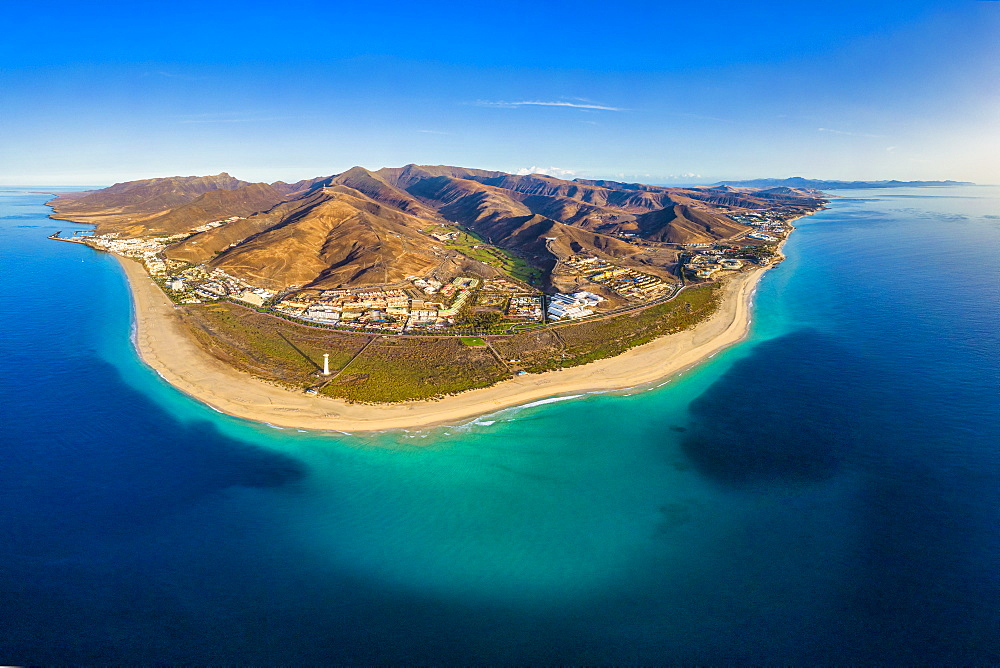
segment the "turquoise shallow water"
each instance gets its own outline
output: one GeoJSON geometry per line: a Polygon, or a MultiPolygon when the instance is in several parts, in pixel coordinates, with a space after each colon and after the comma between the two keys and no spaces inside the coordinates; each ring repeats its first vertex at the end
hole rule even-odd
{"type": "Polygon", "coordinates": [[[976,188],[842,192],[828,210],[804,220],[786,248],[789,258],[760,284],[752,338],[658,389],[626,396],[594,395],[505,411],[459,426],[362,436],[280,430],[220,415],[175,391],[139,362],[130,346],[129,298],[115,261],[84,247],[45,240],[49,231],[77,227],[46,219],[45,195],[31,188],[0,191],[0,288],[6,313],[2,323],[0,517],[9,537],[1,547],[0,660],[7,662],[331,663],[420,662],[983,662],[999,660],[1000,520],[1000,314],[1000,189],[976,188]]]}

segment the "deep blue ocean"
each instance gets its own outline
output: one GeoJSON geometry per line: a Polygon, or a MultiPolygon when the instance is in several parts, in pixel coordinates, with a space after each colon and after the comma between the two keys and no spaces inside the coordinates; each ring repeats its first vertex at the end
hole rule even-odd
{"type": "Polygon", "coordinates": [[[801,221],[786,248],[788,259],[761,281],[751,338],[658,389],[581,397],[509,410],[454,427],[363,436],[280,430],[223,416],[175,391],[138,360],[130,342],[130,301],[123,275],[113,258],[78,245],[48,241],[46,234],[82,227],[46,218],[50,188],[0,189],[0,529],[0,664],[492,663],[651,664],[811,663],[983,664],[1000,662],[1000,187],[961,188],[840,191],[827,210],[801,221]]]}

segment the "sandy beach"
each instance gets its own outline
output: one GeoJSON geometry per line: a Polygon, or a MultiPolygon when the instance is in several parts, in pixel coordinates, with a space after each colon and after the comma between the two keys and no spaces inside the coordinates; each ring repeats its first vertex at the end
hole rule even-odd
{"type": "Polygon", "coordinates": [[[131,287],[135,321],[135,345],[142,360],[178,389],[222,412],[242,418],[284,427],[355,432],[410,428],[459,423],[484,414],[546,398],[596,391],[620,390],[661,381],[744,339],[750,324],[750,304],[753,291],[765,269],[755,268],[727,279],[721,308],[711,318],[691,329],[663,337],[618,356],[577,367],[513,378],[488,388],[473,390],[438,400],[379,405],[350,404],[341,400],[295,392],[264,382],[220,362],[196,345],[174,313],[174,306],[138,263],[119,257],[131,287]]]}

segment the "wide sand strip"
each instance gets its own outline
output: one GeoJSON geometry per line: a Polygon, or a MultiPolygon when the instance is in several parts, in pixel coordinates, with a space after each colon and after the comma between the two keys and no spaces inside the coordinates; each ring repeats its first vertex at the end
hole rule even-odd
{"type": "Polygon", "coordinates": [[[230,415],[278,426],[317,430],[370,431],[457,423],[483,414],[545,398],[591,391],[626,389],[664,379],[744,339],[749,327],[751,294],[765,270],[759,267],[732,277],[726,283],[720,309],[712,317],[690,329],[663,337],[611,358],[576,367],[517,377],[487,388],[472,390],[437,400],[374,405],[354,404],[323,396],[312,396],[271,385],[222,363],[196,344],[174,312],[174,305],[137,262],[120,258],[132,290],[135,318],[135,345],[143,361],[170,383],[196,399],[230,415]]]}

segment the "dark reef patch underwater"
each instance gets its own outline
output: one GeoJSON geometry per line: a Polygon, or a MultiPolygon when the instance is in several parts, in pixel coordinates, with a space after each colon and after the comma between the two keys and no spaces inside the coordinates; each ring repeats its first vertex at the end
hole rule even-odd
{"type": "Polygon", "coordinates": [[[851,359],[851,351],[839,345],[832,338],[812,330],[801,330],[755,345],[749,356],[738,361],[688,407],[693,420],[682,442],[683,450],[703,475],[727,484],[746,485],[780,482],[818,482],[834,476],[865,435],[877,441],[878,428],[866,423],[868,402],[864,397],[865,373],[859,359],[851,359]]]}

